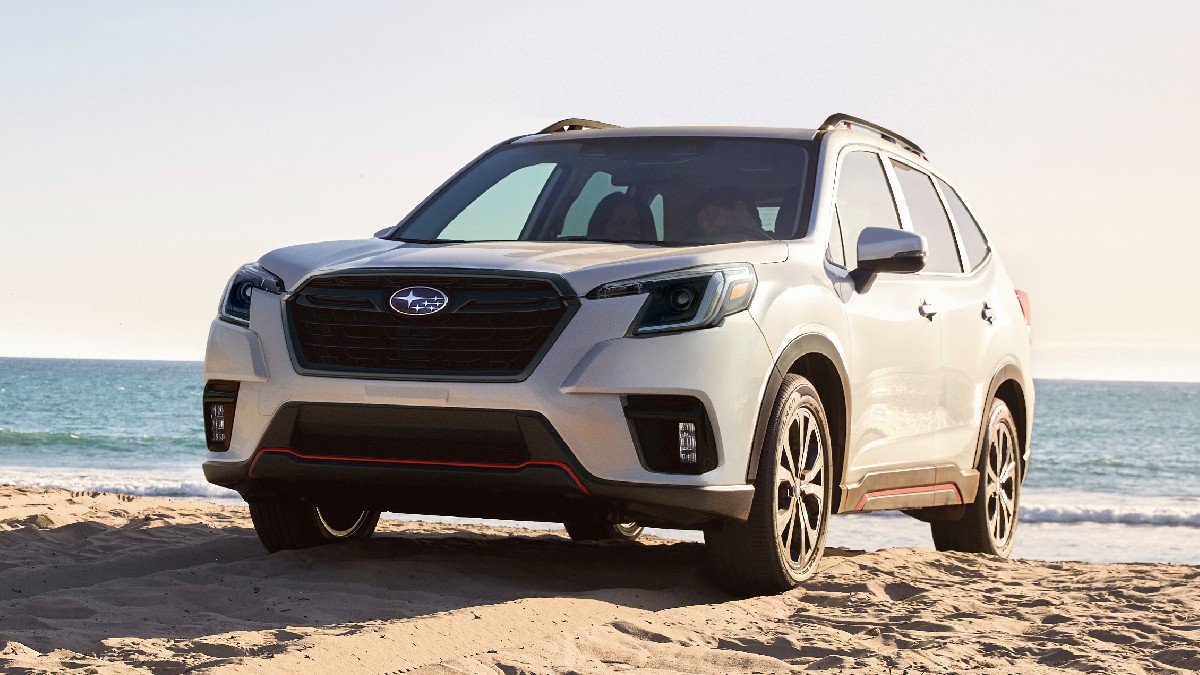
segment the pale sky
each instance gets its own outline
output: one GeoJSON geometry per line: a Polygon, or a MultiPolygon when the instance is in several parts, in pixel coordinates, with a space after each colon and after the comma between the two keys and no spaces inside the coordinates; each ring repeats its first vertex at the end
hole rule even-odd
{"type": "Polygon", "coordinates": [[[835,111],[876,121],[914,139],[965,192],[1018,286],[1033,296],[1036,376],[1200,380],[1200,305],[1193,299],[1200,242],[1200,130],[1188,126],[1200,119],[1200,5],[1193,3],[1008,3],[995,7],[963,3],[481,3],[350,3],[16,2],[0,4],[0,355],[200,360],[219,294],[233,269],[280,245],[364,236],[393,223],[461,165],[497,141],[576,115],[624,125],[714,124],[813,127],[835,111]]]}

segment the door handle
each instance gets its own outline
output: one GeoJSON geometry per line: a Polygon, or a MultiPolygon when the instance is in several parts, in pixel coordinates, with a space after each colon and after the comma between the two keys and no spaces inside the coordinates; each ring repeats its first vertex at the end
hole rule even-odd
{"type": "Polygon", "coordinates": [[[995,319],[995,310],[985,301],[981,314],[981,318],[986,321],[989,325],[994,323],[995,319]]]}
{"type": "Polygon", "coordinates": [[[918,310],[921,316],[932,321],[934,317],[938,312],[937,307],[926,300],[923,300],[918,310]]]}

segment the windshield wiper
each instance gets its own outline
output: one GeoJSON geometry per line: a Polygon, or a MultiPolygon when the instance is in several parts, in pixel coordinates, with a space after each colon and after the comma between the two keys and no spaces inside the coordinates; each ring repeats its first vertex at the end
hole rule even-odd
{"type": "Polygon", "coordinates": [[[400,237],[397,237],[392,240],[408,243],[429,244],[445,244],[468,243],[467,240],[449,239],[420,239],[400,237]]]}
{"type": "Polygon", "coordinates": [[[573,242],[582,241],[608,243],[660,245],[663,243],[656,240],[640,240],[618,239],[592,237],[581,235],[571,235],[558,237],[549,241],[568,242],[573,242]]]}

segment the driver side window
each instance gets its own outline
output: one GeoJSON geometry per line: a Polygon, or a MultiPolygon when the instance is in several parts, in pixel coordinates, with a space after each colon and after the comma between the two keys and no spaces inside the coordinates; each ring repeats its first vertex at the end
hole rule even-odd
{"type": "Polygon", "coordinates": [[[866,227],[886,227],[901,229],[893,197],[879,155],[866,151],[852,151],[843,156],[836,184],[836,207],[844,244],[845,266],[849,269],[857,268],[857,245],[859,234],[866,227]]]}

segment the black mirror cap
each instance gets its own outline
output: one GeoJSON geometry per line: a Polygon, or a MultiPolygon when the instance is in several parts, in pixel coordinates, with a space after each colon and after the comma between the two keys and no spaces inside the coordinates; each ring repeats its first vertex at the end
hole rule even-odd
{"type": "Polygon", "coordinates": [[[913,273],[920,272],[926,265],[926,253],[922,251],[901,252],[887,258],[863,261],[860,267],[868,269],[875,273],[887,272],[892,273],[913,273]]]}

